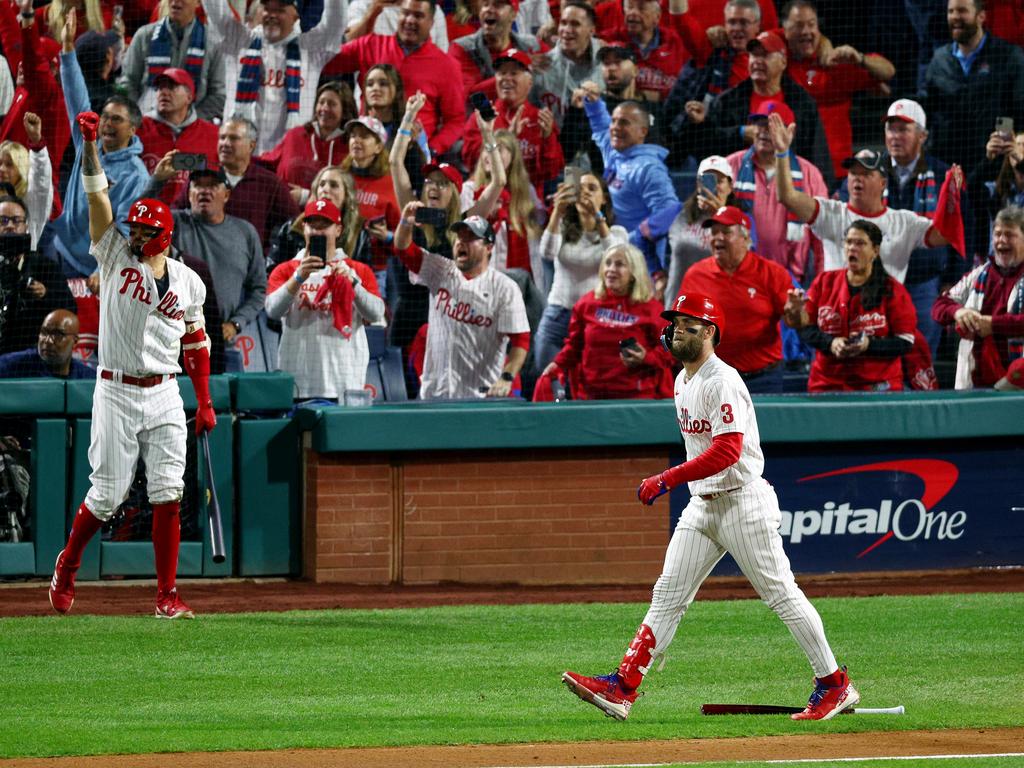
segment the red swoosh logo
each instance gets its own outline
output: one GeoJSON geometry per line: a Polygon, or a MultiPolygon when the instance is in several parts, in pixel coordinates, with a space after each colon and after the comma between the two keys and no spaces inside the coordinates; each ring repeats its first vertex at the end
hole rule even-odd
{"type": "MultiPolygon", "coordinates": [[[[842,475],[874,471],[907,473],[915,475],[921,479],[925,487],[920,500],[928,511],[946,496],[955,484],[959,474],[958,468],[952,462],[930,459],[911,459],[897,461],[869,464],[850,467],[800,478],[796,482],[800,482],[842,475]]],[[[858,559],[875,549],[894,535],[891,529],[874,543],[857,555],[858,559]]]]}

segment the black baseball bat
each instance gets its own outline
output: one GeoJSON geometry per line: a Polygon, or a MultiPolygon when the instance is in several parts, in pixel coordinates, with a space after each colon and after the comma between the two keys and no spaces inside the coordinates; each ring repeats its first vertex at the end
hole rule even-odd
{"type": "Polygon", "coordinates": [[[214,563],[221,563],[225,561],[225,550],[220,507],[215,486],[211,455],[208,437],[208,433],[204,432],[199,435],[199,440],[205,460],[207,487],[207,505],[212,547],[212,559],[214,563]]]}
{"type": "MultiPolygon", "coordinates": [[[[741,704],[702,704],[701,709],[702,715],[755,715],[790,714],[803,711],[803,707],[771,705],[741,704]]],[[[856,707],[845,710],[839,714],[905,714],[903,705],[895,707],[883,708],[868,708],[856,707]]]]}

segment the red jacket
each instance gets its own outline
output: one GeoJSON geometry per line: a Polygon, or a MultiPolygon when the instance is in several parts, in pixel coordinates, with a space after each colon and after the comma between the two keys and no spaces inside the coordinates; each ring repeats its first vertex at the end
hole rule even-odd
{"type": "Polygon", "coordinates": [[[713,257],[702,259],[688,269],[684,275],[680,293],[698,293],[710,297],[725,318],[725,327],[720,345],[716,349],[716,355],[742,373],[752,373],[782,361],[782,350],[779,323],[792,281],[785,268],[750,251],[732,276],[720,268],[713,257]]]}
{"type": "MultiPolygon", "coordinates": [[[[556,126],[546,139],[542,133],[537,116],[540,110],[530,102],[525,102],[518,137],[523,159],[529,178],[537,189],[539,197],[543,199],[543,182],[556,178],[564,169],[564,160],[556,126]]],[[[474,114],[466,123],[463,141],[462,158],[467,168],[474,168],[481,152],[482,140],[474,114]]],[[[519,106],[499,99],[494,104],[496,115],[494,126],[496,130],[508,128],[519,106]]]]}
{"type": "MultiPolygon", "coordinates": [[[[1007,311],[1007,306],[1016,284],[1024,275],[1024,262],[1012,270],[1001,271],[990,256],[988,273],[984,288],[984,296],[979,313],[992,317],[992,335],[982,338],[976,338],[972,351],[974,358],[973,384],[977,387],[991,387],[1006,374],[1006,369],[1012,360],[1009,345],[1010,339],[1024,337],[1024,314],[1013,314],[1007,311]]],[[[946,293],[938,297],[932,308],[933,319],[942,325],[955,326],[955,313],[964,306],[946,293]]],[[[966,274],[962,280],[969,279],[966,274]]]]}
{"type": "Polygon", "coordinates": [[[321,138],[311,123],[288,130],[277,145],[268,152],[257,158],[259,162],[277,173],[278,177],[287,183],[309,189],[313,179],[322,168],[332,165],[338,165],[348,154],[348,146],[344,134],[340,133],[326,140],[321,138]]]}
{"type": "Polygon", "coordinates": [[[554,360],[567,373],[576,369],[576,391],[585,399],[658,399],[672,396],[671,359],[660,343],[660,335],[667,322],[659,316],[664,306],[655,299],[633,304],[628,298],[608,294],[602,300],[589,291],[573,307],[568,335],[565,344],[554,360]],[[619,342],[632,336],[648,352],[644,362],[635,369],[627,368],[620,357],[619,342]]]}
{"type": "MultiPolygon", "coordinates": [[[[57,78],[51,73],[49,60],[40,54],[41,46],[37,24],[21,30],[21,60],[24,76],[24,86],[16,88],[11,106],[0,127],[0,140],[10,140],[29,146],[28,138],[23,125],[24,114],[30,110],[42,118],[42,136],[51,160],[55,190],[58,185],[61,162],[71,136],[71,132],[62,89],[57,78]]],[[[13,75],[17,75],[17,65],[14,63],[13,75]]]]}
{"type": "Polygon", "coordinates": [[[691,57],[683,43],[674,30],[663,26],[656,30],[655,46],[645,52],[634,42],[624,26],[610,32],[609,45],[620,45],[630,49],[635,53],[637,65],[636,86],[638,90],[656,92],[660,101],[666,100],[682,68],[691,57]]]}
{"type": "Polygon", "coordinates": [[[465,118],[465,99],[462,87],[461,72],[453,60],[429,39],[418,48],[406,55],[395,35],[369,34],[344,44],[338,54],[326,64],[321,74],[322,78],[358,71],[360,87],[366,71],[377,63],[388,63],[394,66],[401,76],[406,94],[411,95],[421,90],[428,100],[418,116],[429,138],[428,143],[433,153],[442,155],[461,137],[465,118]]]}
{"type": "MultiPolygon", "coordinates": [[[[217,151],[218,137],[218,127],[209,121],[197,118],[186,126],[176,137],[169,124],[146,115],[144,117],[137,134],[143,146],[142,160],[150,174],[169,150],[176,149],[184,153],[206,154],[208,167],[217,167],[219,163],[217,151]]],[[[187,187],[189,175],[188,171],[181,170],[165,184],[159,199],[170,205],[181,190],[187,187]]]]}
{"type": "MultiPolygon", "coordinates": [[[[900,336],[912,342],[917,325],[916,312],[909,295],[903,286],[891,277],[886,277],[893,294],[883,298],[879,306],[871,310],[865,310],[862,305],[862,297],[859,292],[851,298],[845,269],[835,269],[819,274],[814,280],[808,292],[806,308],[812,322],[823,332],[833,336],[847,337],[854,333],[863,332],[868,336],[881,338],[900,336]]],[[[903,390],[903,369],[901,357],[872,357],[865,353],[851,358],[839,359],[830,354],[819,351],[814,358],[808,381],[808,392],[873,390],[878,383],[887,382],[891,391],[903,390]]]]}
{"type": "MultiPolygon", "coordinates": [[[[353,174],[356,190],[356,196],[359,206],[359,213],[365,223],[384,214],[389,231],[393,232],[399,223],[400,213],[391,176],[387,175],[377,177],[353,174]]],[[[378,271],[387,267],[387,259],[392,251],[391,247],[374,238],[370,238],[373,266],[378,271]]]]}

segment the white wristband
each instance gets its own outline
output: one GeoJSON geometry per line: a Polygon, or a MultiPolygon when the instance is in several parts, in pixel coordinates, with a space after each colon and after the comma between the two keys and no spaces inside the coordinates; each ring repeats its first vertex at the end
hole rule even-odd
{"type": "Polygon", "coordinates": [[[86,193],[95,193],[100,192],[108,188],[108,182],[105,173],[97,175],[82,175],[83,188],[86,193]]]}

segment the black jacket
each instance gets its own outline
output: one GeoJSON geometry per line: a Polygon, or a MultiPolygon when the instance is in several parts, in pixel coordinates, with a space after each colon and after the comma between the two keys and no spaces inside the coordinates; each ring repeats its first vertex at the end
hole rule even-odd
{"type": "Polygon", "coordinates": [[[1024,129],[1024,55],[1020,48],[989,33],[969,73],[965,75],[959,62],[953,55],[951,42],[936,49],[926,72],[923,90],[919,97],[928,117],[929,145],[931,153],[950,164],[959,163],[969,175],[985,159],[985,145],[994,129],[997,117],[1005,116],[1013,118],[1016,130],[1024,129]]]}
{"type": "MultiPolygon", "coordinates": [[[[750,146],[741,138],[739,128],[748,124],[753,84],[748,78],[733,88],[721,94],[712,102],[704,122],[695,126],[689,124],[682,130],[683,142],[698,160],[709,155],[727,155],[750,146]]],[[[781,85],[785,103],[794,113],[797,129],[791,150],[810,161],[820,170],[830,190],[834,184],[833,167],[824,129],[814,100],[804,89],[787,75],[783,75],[781,85]]]]}
{"type": "Polygon", "coordinates": [[[19,268],[16,257],[4,258],[0,264],[0,354],[21,350],[36,345],[40,328],[44,319],[50,312],[61,308],[76,313],[76,305],[63,272],[57,263],[34,252],[29,252],[19,268]],[[36,299],[29,294],[27,285],[30,278],[43,284],[47,290],[42,298],[36,299]]]}

